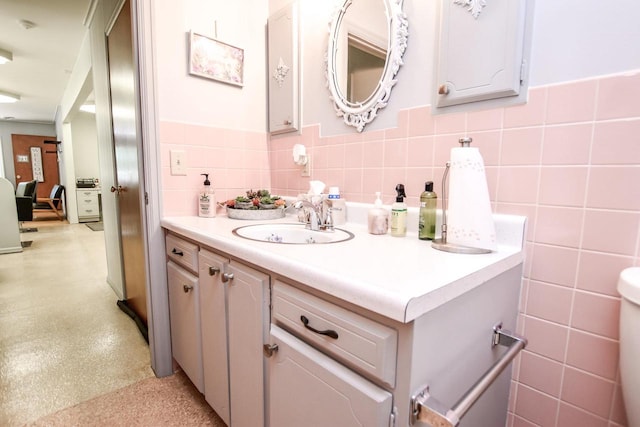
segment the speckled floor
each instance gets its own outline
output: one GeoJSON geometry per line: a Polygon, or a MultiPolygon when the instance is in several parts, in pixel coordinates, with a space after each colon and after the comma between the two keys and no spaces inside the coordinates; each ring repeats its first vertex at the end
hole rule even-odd
{"type": "Polygon", "coordinates": [[[33,240],[32,244],[21,253],[0,255],[0,426],[20,426],[61,410],[152,377],[149,349],[133,321],[116,307],[117,297],[106,282],[106,263],[103,232],[91,230],[83,224],[70,225],[59,221],[39,221],[24,224],[38,227],[38,232],[21,234],[22,241],[33,240]]]}

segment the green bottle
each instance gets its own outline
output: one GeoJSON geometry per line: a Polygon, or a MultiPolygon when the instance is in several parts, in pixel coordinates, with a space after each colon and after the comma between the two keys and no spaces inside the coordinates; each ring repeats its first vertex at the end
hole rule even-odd
{"type": "Polygon", "coordinates": [[[433,190],[433,182],[429,181],[425,183],[425,190],[420,197],[419,224],[419,240],[432,240],[435,238],[436,220],[437,194],[433,190]]]}

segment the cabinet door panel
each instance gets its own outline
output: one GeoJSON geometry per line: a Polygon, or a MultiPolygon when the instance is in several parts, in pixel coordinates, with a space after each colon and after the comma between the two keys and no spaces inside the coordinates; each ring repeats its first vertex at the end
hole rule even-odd
{"type": "Polygon", "coordinates": [[[264,426],[264,359],[261,346],[266,342],[267,327],[269,320],[269,276],[243,265],[231,263],[228,268],[228,273],[233,274],[233,279],[227,282],[227,293],[228,303],[227,308],[229,359],[229,370],[231,413],[231,423],[235,426],[264,426]]]}
{"type": "Polygon", "coordinates": [[[203,249],[199,254],[199,267],[202,343],[205,399],[227,425],[230,425],[229,386],[227,348],[226,301],[225,286],[221,280],[221,275],[225,270],[228,260],[203,249]]]}
{"type": "Polygon", "coordinates": [[[269,415],[270,425],[281,427],[315,426],[319,427],[332,426],[348,427],[353,426],[389,426],[392,407],[392,394],[380,388],[276,326],[271,326],[271,342],[278,345],[278,350],[269,360],[269,415]]]}
{"type": "Polygon", "coordinates": [[[273,134],[296,131],[299,127],[299,87],[298,64],[298,39],[297,6],[292,3],[268,18],[268,75],[269,83],[268,87],[269,93],[269,130],[273,134]]]}
{"type": "Polygon", "coordinates": [[[200,392],[204,390],[202,367],[202,357],[201,340],[198,278],[169,261],[167,264],[172,348],[173,357],[200,392]]]}
{"type": "Polygon", "coordinates": [[[436,106],[441,107],[482,100],[518,95],[520,88],[521,70],[523,57],[526,4],[525,0],[499,0],[488,3],[475,19],[468,7],[449,1],[442,2],[440,36],[437,78],[435,90],[446,87],[446,93],[439,93],[436,106]]]}

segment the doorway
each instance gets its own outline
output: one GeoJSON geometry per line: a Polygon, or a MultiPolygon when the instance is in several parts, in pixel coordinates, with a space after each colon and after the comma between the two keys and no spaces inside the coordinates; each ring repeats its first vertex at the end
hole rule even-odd
{"type": "Polygon", "coordinates": [[[13,159],[16,185],[20,182],[35,180],[38,182],[37,187],[37,198],[48,198],[54,185],[60,183],[60,178],[58,164],[58,155],[57,144],[53,143],[45,143],[45,141],[56,141],[56,137],[48,136],[25,135],[19,134],[12,134],[12,139],[13,159]]]}

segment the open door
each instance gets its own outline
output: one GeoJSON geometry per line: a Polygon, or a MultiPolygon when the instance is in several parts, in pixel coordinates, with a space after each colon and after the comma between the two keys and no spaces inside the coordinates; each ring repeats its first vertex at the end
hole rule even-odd
{"type": "Polygon", "coordinates": [[[143,166],[141,161],[142,145],[139,111],[138,94],[135,82],[135,67],[134,60],[130,1],[126,0],[107,37],[108,63],[116,176],[116,184],[111,188],[111,192],[117,199],[123,269],[125,288],[125,300],[118,303],[122,309],[131,311],[146,338],[147,317],[146,265],[143,228],[143,192],[142,188],[143,166]]]}

